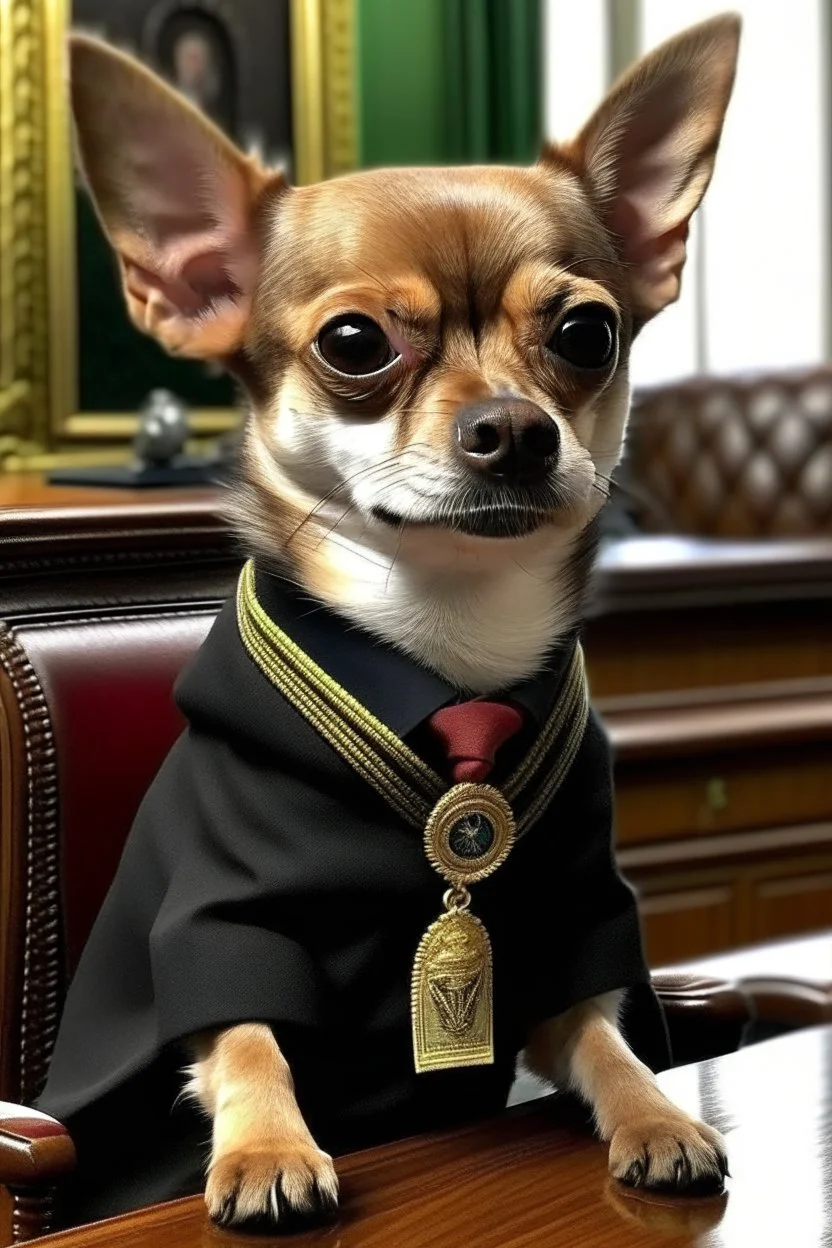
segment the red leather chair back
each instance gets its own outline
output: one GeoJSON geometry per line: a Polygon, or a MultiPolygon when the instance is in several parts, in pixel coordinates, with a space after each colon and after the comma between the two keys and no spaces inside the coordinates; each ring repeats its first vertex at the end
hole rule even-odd
{"type": "Polygon", "coordinates": [[[0,1073],[0,1098],[31,1100],[38,1093],[47,1068],[68,977],[74,967],[108,887],[142,796],[184,724],[170,694],[178,673],[203,640],[216,614],[216,607],[188,604],[162,609],[97,611],[94,616],[43,619],[0,633],[0,762],[3,778],[3,846],[8,866],[9,900],[4,909],[0,951],[0,1073]]]}
{"type": "Polygon", "coordinates": [[[213,611],[189,611],[175,614],[156,614],[24,630],[24,643],[49,705],[57,754],[62,863],[61,868],[65,950],[69,971],[75,966],[117,866],[125,840],[142,797],[185,722],[171,698],[173,684],[185,662],[201,644],[215,615],[213,611]]]}

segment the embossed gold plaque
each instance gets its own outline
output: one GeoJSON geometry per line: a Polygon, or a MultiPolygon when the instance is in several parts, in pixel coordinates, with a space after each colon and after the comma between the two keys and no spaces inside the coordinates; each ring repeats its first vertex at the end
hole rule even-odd
{"type": "Polygon", "coordinates": [[[486,929],[479,919],[464,910],[451,910],[435,921],[422,937],[415,959],[412,986],[412,1012],[414,1059],[417,1072],[493,1063],[493,1002],[491,945],[486,929]]]}

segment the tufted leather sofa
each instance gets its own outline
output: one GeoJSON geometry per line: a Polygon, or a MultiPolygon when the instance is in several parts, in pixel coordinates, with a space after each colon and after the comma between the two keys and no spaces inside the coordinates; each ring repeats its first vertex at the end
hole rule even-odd
{"type": "Polygon", "coordinates": [[[721,538],[763,538],[808,537],[832,533],[832,368],[818,368],[799,372],[728,378],[702,377],[641,391],[634,398],[622,483],[638,528],[650,533],[674,533],[721,538]]]}

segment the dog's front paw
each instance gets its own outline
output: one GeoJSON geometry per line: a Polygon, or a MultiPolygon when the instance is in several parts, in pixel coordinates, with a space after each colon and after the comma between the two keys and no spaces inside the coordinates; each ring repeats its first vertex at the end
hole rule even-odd
{"type": "Polygon", "coordinates": [[[627,1186],[696,1195],[722,1192],[728,1171],[725,1144],[720,1134],[710,1126],[681,1114],[673,1117],[653,1117],[620,1126],[610,1138],[609,1167],[612,1175],[627,1186]]]}
{"type": "Polygon", "coordinates": [[[210,1217],[222,1225],[239,1225],[245,1223],[264,1223],[272,1226],[322,1221],[332,1217],[338,1208],[338,1181],[331,1157],[311,1143],[281,1140],[271,1145],[260,1141],[256,1147],[242,1148],[218,1157],[212,1164],[208,1176],[205,1197],[210,1217]]]}

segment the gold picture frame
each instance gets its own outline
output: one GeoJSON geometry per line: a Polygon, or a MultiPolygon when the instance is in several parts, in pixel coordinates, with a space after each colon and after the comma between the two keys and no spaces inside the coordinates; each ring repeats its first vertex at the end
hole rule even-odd
{"type": "MultiPolygon", "coordinates": [[[[68,103],[65,82],[65,51],[71,0],[0,0],[0,472],[127,459],[138,418],[132,414],[77,411],[77,362],[75,217],[68,103]]],[[[306,184],[356,167],[354,0],[290,0],[295,180],[306,184]]],[[[240,419],[235,409],[193,410],[190,423],[197,444],[231,430],[240,419]]]]}

